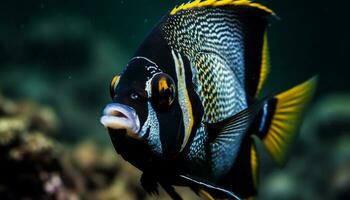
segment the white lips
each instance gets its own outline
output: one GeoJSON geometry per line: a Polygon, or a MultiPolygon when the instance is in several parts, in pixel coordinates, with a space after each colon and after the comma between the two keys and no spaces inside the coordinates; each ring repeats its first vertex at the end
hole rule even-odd
{"type": "Polygon", "coordinates": [[[130,107],[122,104],[116,103],[112,103],[107,105],[103,111],[103,114],[100,120],[100,121],[104,126],[104,127],[112,129],[124,129],[126,130],[128,135],[134,137],[139,138],[141,137],[136,134],[139,132],[140,128],[140,122],[138,116],[133,108],[130,107]]]}

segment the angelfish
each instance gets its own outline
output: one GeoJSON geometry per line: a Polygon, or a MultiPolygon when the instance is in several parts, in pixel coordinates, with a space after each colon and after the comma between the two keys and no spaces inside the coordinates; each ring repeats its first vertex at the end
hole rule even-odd
{"type": "Polygon", "coordinates": [[[207,199],[236,199],[253,197],[257,194],[258,180],[258,160],[256,140],[261,140],[263,145],[278,164],[283,164],[286,159],[286,152],[297,132],[302,113],[311,97],[316,83],[316,78],[312,78],[307,81],[281,93],[261,98],[260,93],[269,72],[268,48],[266,31],[269,19],[275,16],[274,12],[265,6],[245,0],[196,0],[176,7],[166,14],[144,40],[121,74],[114,77],[110,85],[111,103],[106,106],[100,121],[107,128],[116,151],[126,160],[142,171],[141,184],[148,193],[157,193],[159,183],[173,199],[181,199],[180,195],[175,191],[174,186],[188,186],[197,194],[207,199]]]}

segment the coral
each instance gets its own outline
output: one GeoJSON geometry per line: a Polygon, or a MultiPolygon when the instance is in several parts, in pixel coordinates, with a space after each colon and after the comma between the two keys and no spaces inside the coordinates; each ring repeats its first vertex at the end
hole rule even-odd
{"type": "MultiPolygon", "coordinates": [[[[115,199],[132,200],[153,199],[153,197],[146,195],[139,183],[141,172],[117,155],[112,145],[103,146],[98,144],[92,139],[85,138],[80,142],[76,144],[70,144],[66,141],[59,140],[62,130],[59,130],[60,125],[60,121],[56,113],[50,107],[44,106],[28,101],[21,101],[15,102],[5,98],[0,95],[0,161],[1,165],[0,178],[0,199],[73,199],[102,200],[115,199]]],[[[191,199],[196,199],[191,192],[180,188],[181,193],[191,199]]],[[[162,189],[160,199],[169,198],[162,189]]]]}
{"type": "Polygon", "coordinates": [[[87,140],[73,146],[66,144],[57,140],[59,121],[57,115],[51,108],[26,101],[16,102],[6,99],[0,95],[0,161],[1,165],[0,178],[0,199],[86,199],[110,199],[114,196],[126,196],[132,194],[136,194],[139,196],[131,195],[130,199],[138,199],[145,196],[141,189],[137,186],[135,181],[130,182],[122,181],[126,178],[115,178],[122,173],[127,173],[127,167],[122,167],[120,162],[113,149],[107,148],[101,148],[91,140],[87,140]],[[120,186],[121,181],[128,188],[134,190],[129,194],[122,193],[124,186],[120,186]]]}

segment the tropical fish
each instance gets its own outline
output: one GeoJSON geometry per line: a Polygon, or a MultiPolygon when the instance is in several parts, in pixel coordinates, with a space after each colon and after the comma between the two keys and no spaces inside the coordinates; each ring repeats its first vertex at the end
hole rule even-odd
{"type": "Polygon", "coordinates": [[[209,199],[219,198],[230,199],[250,198],[256,196],[258,183],[258,158],[256,144],[257,140],[261,140],[263,145],[277,163],[282,165],[286,159],[286,151],[296,134],[302,113],[312,94],[317,78],[313,78],[282,93],[260,98],[260,94],[269,71],[267,36],[266,29],[270,19],[275,16],[274,12],[263,5],[245,0],[196,0],[176,7],[164,16],[144,40],[121,74],[114,77],[110,85],[110,92],[113,102],[106,106],[100,121],[107,128],[115,149],[127,161],[131,163],[142,171],[141,184],[148,193],[157,193],[159,183],[173,199],[181,199],[180,195],[175,191],[174,186],[188,186],[199,195],[209,199]]]}

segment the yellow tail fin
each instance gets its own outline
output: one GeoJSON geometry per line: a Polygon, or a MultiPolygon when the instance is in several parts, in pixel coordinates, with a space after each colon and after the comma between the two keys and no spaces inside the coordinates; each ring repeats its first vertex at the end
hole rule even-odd
{"type": "Polygon", "coordinates": [[[274,99],[275,107],[269,127],[266,133],[262,139],[263,142],[268,151],[276,162],[281,165],[284,164],[286,151],[290,143],[295,136],[300,123],[300,118],[304,111],[307,104],[311,98],[317,81],[317,77],[315,77],[297,86],[278,95],[274,99]]]}

